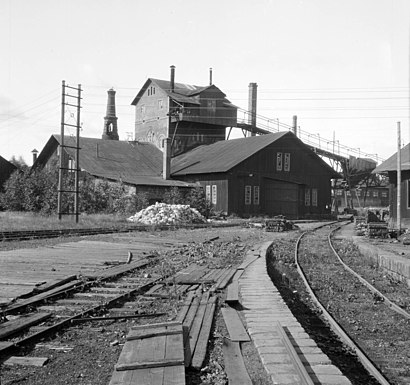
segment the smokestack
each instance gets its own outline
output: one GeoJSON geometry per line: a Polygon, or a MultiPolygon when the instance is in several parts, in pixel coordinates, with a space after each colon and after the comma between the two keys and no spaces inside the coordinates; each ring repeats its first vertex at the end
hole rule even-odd
{"type": "Polygon", "coordinates": [[[170,66],[171,71],[170,80],[170,91],[173,92],[174,92],[175,86],[175,66],[173,65],[170,66]]]}
{"type": "Polygon", "coordinates": [[[248,122],[252,127],[251,137],[256,135],[254,128],[256,127],[256,123],[257,101],[257,83],[249,83],[248,107],[249,117],[248,122]]]}
{"type": "Polygon", "coordinates": [[[297,137],[297,117],[295,114],[293,117],[293,132],[297,137]]]}
{"type": "Polygon", "coordinates": [[[170,179],[171,158],[171,140],[170,138],[167,138],[163,139],[163,179],[166,180],[170,179]]]}
{"type": "Polygon", "coordinates": [[[32,152],[32,160],[33,164],[36,162],[38,153],[38,150],[34,149],[30,152],[32,152]]]}
{"type": "Polygon", "coordinates": [[[117,122],[118,118],[116,117],[115,98],[116,91],[112,88],[107,91],[108,95],[106,114],[104,118],[104,127],[102,137],[102,139],[111,140],[119,140],[117,122]]]}
{"type": "Polygon", "coordinates": [[[210,80],[209,85],[212,85],[213,84],[212,73],[212,66],[209,70],[210,76],[210,80]]]}

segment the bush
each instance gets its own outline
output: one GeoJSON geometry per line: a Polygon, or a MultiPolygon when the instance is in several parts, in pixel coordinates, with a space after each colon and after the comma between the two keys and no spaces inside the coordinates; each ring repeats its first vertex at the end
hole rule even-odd
{"type": "Polygon", "coordinates": [[[209,200],[206,199],[206,196],[204,191],[202,187],[201,186],[197,186],[189,192],[186,198],[186,204],[188,204],[193,208],[197,209],[200,213],[202,215],[206,218],[209,218],[213,210],[212,211],[212,206],[209,200]]]}
{"type": "Polygon", "coordinates": [[[172,187],[164,193],[163,198],[163,203],[170,204],[185,204],[183,195],[178,187],[172,187]]]}

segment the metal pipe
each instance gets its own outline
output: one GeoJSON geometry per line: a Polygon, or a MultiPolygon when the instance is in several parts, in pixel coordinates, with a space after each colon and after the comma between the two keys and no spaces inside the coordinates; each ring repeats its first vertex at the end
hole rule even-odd
{"type": "Polygon", "coordinates": [[[398,231],[397,235],[400,236],[401,230],[401,137],[400,122],[397,122],[397,231],[398,231]]]}
{"type": "Polygon", "coordinates": [[[173,65],[170,66],[171,71],[170,80],[170,92],[174,92],[175,86],[175,66],[173,65]]]}

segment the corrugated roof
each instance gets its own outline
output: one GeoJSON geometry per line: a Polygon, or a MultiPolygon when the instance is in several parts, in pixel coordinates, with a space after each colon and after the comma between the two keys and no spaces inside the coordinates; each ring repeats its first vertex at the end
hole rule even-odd
{"type": "MultiPolygon", "coordinates": [[[[397,169],[397,152],[394,154],[385,161],[375,168],[372,172],[373,173],[379,173],[391,171],[396,171],[397,169]]],[[[401,169],[404,170],[410,170],[410,144],[408,144],[400,150],[401,164],[401,169]]]]}
{"type": "Polygon", "coordinates": [[[299,139],[292,132],[286,131],[257,136],[216,142],[213,144],[200,146],[186,153],[180,155],[172,159],[171,175],[176,176],[194,174],[211,173],[226,172],[256,153],[276,141],[286,136],[290,136],[300,143],[301,149],[305,148],[307,154],[317,159],[329,173],[330,177],[337,178],[341,176],[317,155],[312,151],[299,139]]]}
{"type": "MultiPolygon", "coordinates": [[[[150,143],[109,140],[81,137],[80,140],[80,159],[79,164],[81,169],[94,176],[123,182],[128,184],[137,185],[180,186],[190,186],[183,181],[169,180],[162,179],[163,154],[156,146],[150,143]]],[[[75,147],[75,138],[70,136],[64,136],[64,145],[75,147]]],[[[74,160],[75,157],[75,148],[66,147],[65,150],[74,160]]],[[[59,145],[61,142],[61,135],[53,135],[48,142],[55,140],[59,145]]],[[[44,149],[38,158],[38,163],[44,163],[46,155],[42,153],[48,151],[44,149]]]]}

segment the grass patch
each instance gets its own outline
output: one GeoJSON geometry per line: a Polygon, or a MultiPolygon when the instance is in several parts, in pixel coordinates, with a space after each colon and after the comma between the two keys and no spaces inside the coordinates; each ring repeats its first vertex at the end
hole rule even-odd
{"type": "Polygon", "coordinates": [[[114,227],[127,224],[126,217],[109,214],[100,214],[80,215],[79,219],[79,223],[75,223],[75,216],[64,216],[60,222],[57,215],[45,216],[39,214],[27,212],[0,212],[0,231],[33,230],[65,229],[78,228],[85,228],[114,227]]]}

